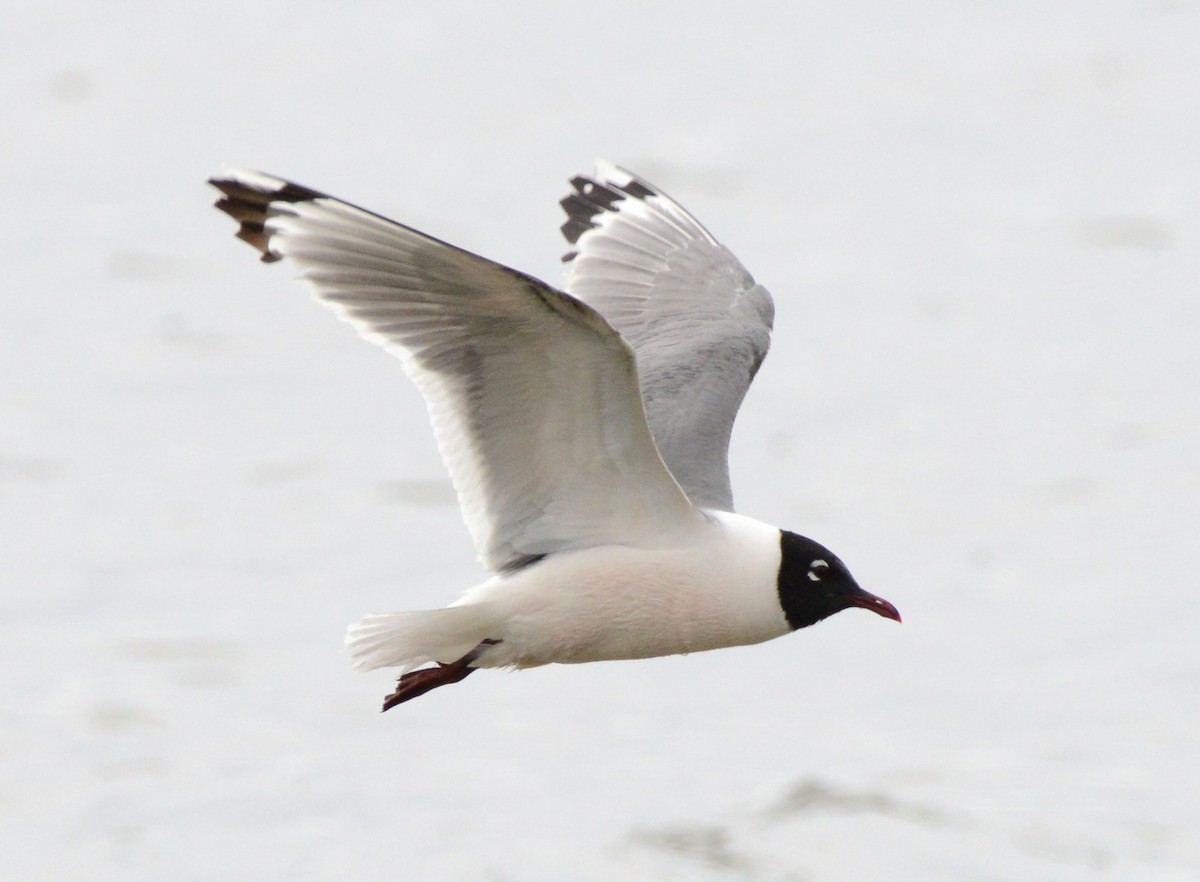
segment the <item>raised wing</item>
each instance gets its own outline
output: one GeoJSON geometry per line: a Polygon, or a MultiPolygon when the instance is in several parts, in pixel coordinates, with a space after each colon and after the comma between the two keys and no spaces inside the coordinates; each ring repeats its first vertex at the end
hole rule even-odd
{"type": "Polygon", "coordinates": [[[560,202],[569,217],[561,231],[574,248],[563,257],[568,263],[566,290],[596,308],[635,349],[642,396],[652,434],[667,466],[696,506],[733,511],[727,456],[733,423],[746,391],[768,351],[774,312],[771,296],[713,236],[676,202],[643,180],[615,166],[600,162],[594,175],[572,178],[573,193],[560,202]]]}
{"type": "Polygon", "coordinates": [[[321,193],[261,173],[236,170],[209,181],[225,195],[216,206],[240,222],[239,237],[258,248],[264,261],[293,260],[322,299],[364,336],[398,355],[426,398],[436,436],[482,562],[494,571],[510,571],[555,551],[611,543],[636,545],[659,538],[700,517],[664,466],[647,427],[631,349],[594,309],[528,276],[321,193]]]}

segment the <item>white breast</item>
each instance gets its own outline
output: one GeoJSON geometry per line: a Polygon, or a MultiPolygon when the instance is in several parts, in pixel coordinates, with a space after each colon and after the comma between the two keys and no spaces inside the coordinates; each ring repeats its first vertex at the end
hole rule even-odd
{"type": "Polygon", "coordinates": [[[571,663],[670,655],[761,642],[790,632],[778,600],[777,579],[781,555],[779,529],[737,514],[711,512],[705,523],[669,547],[602,546],[557,554],[512,575],[496,577],[468,592],[455,606],[487,604],[504,631],[492,637],[501,641],[481,656],[476,667],[530,667],[548,663],[571,663]]]}

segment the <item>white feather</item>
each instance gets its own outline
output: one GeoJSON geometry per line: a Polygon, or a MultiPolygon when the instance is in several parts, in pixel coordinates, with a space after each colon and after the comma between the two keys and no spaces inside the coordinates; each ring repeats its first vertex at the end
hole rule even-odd
{"type": "Polygon", "coordinates": [[[448,663],[464,656],[497,630],[500,621],[487,603],[431,610],[372,614],[349,626],[346,636],[346,643],[354,668],[363,671],[384,667],[399,667],[403,673],[430,662],[448,663]]]}

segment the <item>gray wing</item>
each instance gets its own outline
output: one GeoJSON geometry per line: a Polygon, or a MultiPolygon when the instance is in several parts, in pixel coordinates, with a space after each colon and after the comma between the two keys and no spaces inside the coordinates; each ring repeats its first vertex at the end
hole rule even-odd
{"type": "Polygon", "coordinates": [[[321,299],[368,338],[398,355],[426,399],[437,439],[482,562],[494,571],[512,570],[552,552],[604,544],[636,545],[657,540],[701,519],[661,461],[646,424],[631,348],[593,308],[535,279],[318,192],[257,172],[234,170],[210,182],[225,195],[216,205],[241,223],[238,236],[260,250],[264,261],[286,258],[297,265],[321,299]]]}
{"type": "Polygon", "coordinates": [[[595,175],[572,178],[573,193],[560,202],[569,217],[561,231],[574,248],[563,257],[569,263],[565,290],[596,308],[635,348],[641,391],[652,435],[668,468],[696,506],[730,511],[734,510],[726,457],[734,419],[746,392],[768,350],[774,312],[772,299],[731,253],[673,199],[645,181],[613,165],[598,162],[595,175]]]}

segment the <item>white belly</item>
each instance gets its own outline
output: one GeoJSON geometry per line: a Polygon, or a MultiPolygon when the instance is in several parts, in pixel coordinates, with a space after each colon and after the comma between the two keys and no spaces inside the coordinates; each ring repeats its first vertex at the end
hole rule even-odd
{"type": "Polygon", "coordinates": [[[489,618],[503,624],[493,638],[501,641],[479,657],[476,667],[529,667],[549,663],[572,663],[669,655],[761,642],[787,633],[790,629],[779,605],[776,582],[780,559],[779,530],[748,518],[722,513],[675,547],[650,549],[622,546],[606,546],[558,554],[512,575],[496,577],[472,590],[456,606],[484,604],[491,608],[489,618]]]}

